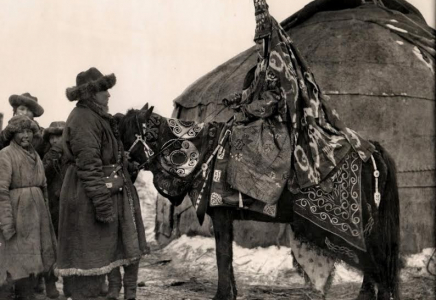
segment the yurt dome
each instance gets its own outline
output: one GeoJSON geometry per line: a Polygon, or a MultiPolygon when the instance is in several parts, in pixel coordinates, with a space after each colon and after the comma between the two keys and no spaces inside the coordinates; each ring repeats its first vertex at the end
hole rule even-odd
{"type": "MultiPolygon", "coordinates": [[[[323,93],[329,96],[331,105],[336,109],[347,126],[357,131],[365,138],[378,141],[391,153],[397,164],[400,191],[402,252],[417,252],[426,247],[434,247],[435,195],[436,176],[435,132],[435,31],[427,25],[419,11],[404,0],[389,0],[359,1],[315,0],[281,23],[309,65],[323,93]]],[[[174,117],[198,121],[228,121],[232,112],[223,106],[222,99],[234,92],[240,92],[245,75],[256,63],[257,55],[253,46],[221,65],[192,84],[175,101],[174,117]]],[[[242,245],[255,246],[262,239],[262,245],[277,243],[273,233],[270,240],[265,242],[265,232],[279,232],[278,225],[252,222],[235,227],[235,239],[242,245]],[[264,237],[258,238],[246,234],[251,225],[264,237]],[[241,230],[245,233],[238,235],[237,230],[241,230]]],[[[178,211],[187,213],[190,201],[186,205],[178,211]]],[[[192,218],[195,222],[195,213],[192,218]]]]}

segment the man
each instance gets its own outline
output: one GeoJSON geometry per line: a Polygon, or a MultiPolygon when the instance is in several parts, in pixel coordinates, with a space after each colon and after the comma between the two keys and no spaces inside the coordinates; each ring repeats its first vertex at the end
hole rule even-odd
{"type": "MultiPolygon", "coordinates": [[[[39,127],[39,133],[41,134],[36,135],[32,143],[33,146],[42,159],[47,145],[44,142],[42,138],[43,128],[33,119],[41,116],[44,112],[43,107],[38,103],[38,99],[29,93],[25,93],[21,95],[10,95],[9,102],[13,109],[13,116],[18,115],[23,115],[28,117],[32,120],[36,122],[39,127]]],[[[4,139],[3,134],[0,134],[0,149],[1,149],[8,145],[8,142],[4,139]]]]}
{"type": "Polygon", "coordinates": [[[122,144],[120,139],[116,121],[108,112],[109,94],[108,90],[116,84],[115,74],[105,76],[94,67],[79,74],[76,79],[77,86],[67,89],[67,98],[71,101],[78,101],[67,120],[63,135],[63,148],[67,166],[60,196],[60,210],[57,273],[65,278],[73,300],[92,299],[99,296],[104,275],[116,267],[136,264],[147,249],[143,222],[141,216],[138,196],[129,177],[122,144]]]}

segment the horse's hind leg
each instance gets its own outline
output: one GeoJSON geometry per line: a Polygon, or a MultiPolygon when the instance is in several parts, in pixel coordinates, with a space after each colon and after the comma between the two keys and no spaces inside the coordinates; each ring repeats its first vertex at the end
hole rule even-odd
{"type": "Polygon", "coordinates": [[[376,300],[377,298],[376,293],[375,286],[369,274],[364,272],[364,276],[362,284],[357,300],[376,300]]]}
{"type": "Polygon", "coordinates": [[[223,208],[214,208],[211,215],[213,223],[216,245],[216,252],[218,272],[218,286],[216,296],[212,299],[217,300],[236,300],[237,292],[232,263],[233,259],[232,242],[233,244],[233,218],[231,210],[223,208]]]}

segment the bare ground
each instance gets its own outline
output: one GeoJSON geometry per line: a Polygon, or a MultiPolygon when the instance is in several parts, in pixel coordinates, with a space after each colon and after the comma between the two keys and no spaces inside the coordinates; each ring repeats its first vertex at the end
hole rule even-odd
{"type": "MultiPolygon", "coordinates": [[[[199,300],[210,299],[215,295],[217,275],[215,267],[201,272],[201,270],[179,269],[172,263],[170,257],[161,256],[158,251],[153,253],[147,260],[141,264],[138,292],[138,300],[152,299],[167,300],[199,300]]],[[[294,271],[287,274],[287,282],[294,282],[290,285],[286,285],[286,282],[275,282],[267,285],[253,284],[252,275],[242,274],[235,274],[238,287],[238,300],[295,300],[299,299],[308,300],[323,299],[322,296],[309,287],[305,286],[301,277],[294,271]]],[[[402,300],[427,300],[436,299],[435,295],[436,279],[428,276],[414,276],[410,274],[402,277],[401,288],[402,300]]],[[[325,299],[332,300],[347,300],[356,299],[360,286],[358,282],[333,285],[325,299]]]]}
{"type": "MultiPolygon", "coordinates": [[[[198,300],[211,299],[215,295],[217,280],[216,267],[197,269],[182,267],[178,267],[164,251],[156,249],[153,253],[141,262],[138,284],[137,300],[198,300]]],[[[304,284],[304,280],[295,272],[291,270],[274,282],[264,282],[267,284],[259,284],[253,274],[235,273],[238,287],[238,300],[319,300],[323,299],[330,300],[349,300],[356,299],[360,287],[360,283],[345,283],[333,285],[325,298],[304,284]]],[[[422,270],[412,270],[410,268],[402,271],[401,292],[402,300],[429,300],[436,299],[436,281],[434,277],[420,275],[422,270]]],[[[35,300],[49,300],[42,295],[38,295],[35,300]]],[[[59,280],[58,285],[59,291],[62,291],[62,280],[59,280]]],[[[66,300],[62,295],[59,300],[66,300]]],[[[122,293],[119,299],[123,299],[122,293]]]]}

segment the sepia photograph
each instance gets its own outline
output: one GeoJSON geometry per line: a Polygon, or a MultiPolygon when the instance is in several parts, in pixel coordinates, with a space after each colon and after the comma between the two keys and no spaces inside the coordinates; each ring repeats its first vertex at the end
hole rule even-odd
{"type": "Polygon", "coordinates": [[[436,0],[73,0],[2,0],[0,14],[0,280],[0,300],[209,300],[436,300],[436,64],[436,0]]]}

